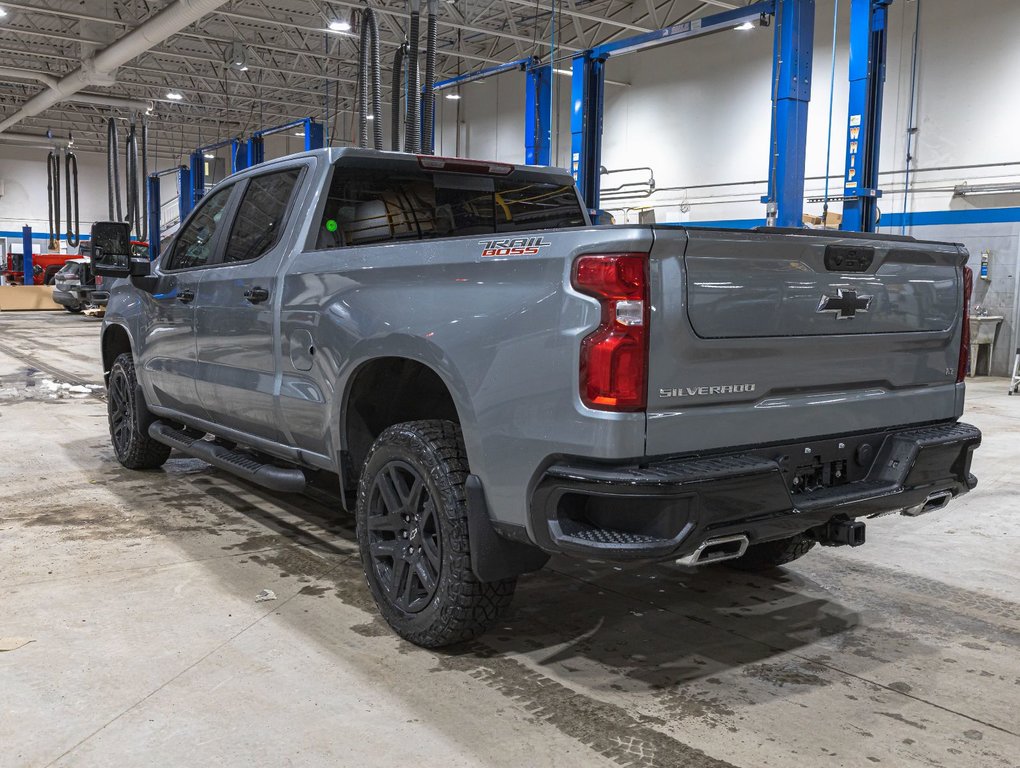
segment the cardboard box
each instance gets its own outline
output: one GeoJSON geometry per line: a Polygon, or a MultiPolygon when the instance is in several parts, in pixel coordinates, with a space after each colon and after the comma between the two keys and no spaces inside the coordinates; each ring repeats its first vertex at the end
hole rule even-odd
{"type": "MultiPolygon", "coordinates": [[[[830,210],[825,217],[824,228],[831,229],[838,229],[842,221],[842,214],[830,210]]],[[[823,227],[823,220],[821,216],[817,216],[805,213],[802,217],[804,224],[813,227],[823,227]]]]}
{"type": "Polygon", "coordinates": [[[64,308],[52,300],[52,286],[0,286],[0,311],[27,311],[50,310],[61,310],[64,308]]]}

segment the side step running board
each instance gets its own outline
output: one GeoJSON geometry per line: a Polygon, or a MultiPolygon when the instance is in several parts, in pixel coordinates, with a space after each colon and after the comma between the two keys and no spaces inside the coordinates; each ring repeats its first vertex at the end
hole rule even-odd
{"type": "Polygon", "coordinates": [[[285,468],[261,462],[251,456],[201,438],[194,438],[184,432],[161,421],[155,421],[149,427],[148,432],[151,438],[192,457],[200,459],[219,469],[229,472],[249,481],[270,489],[281,492],[299,493],[305,490],[307,479],[303,471],[298,468],[285,468]]]}

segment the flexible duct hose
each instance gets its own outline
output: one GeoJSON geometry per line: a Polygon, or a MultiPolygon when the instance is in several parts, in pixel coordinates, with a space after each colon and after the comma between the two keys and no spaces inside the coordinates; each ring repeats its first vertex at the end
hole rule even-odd
{"type": "Polygon", "coordinates": [[[135,140],[134,127],[132,123],[128,133],[125,144],[125,205],[126,209],[124,219],[133,229],[135,220],[137,204],[137,188],[135,182],[136,175],[133,149],[135,140]]]}
{"type": "Polygon", "coordinates": [[[49,234],[48,248],[52,251],[57,250],[60,232],[60,156],[56,150],[51,150],[47,158],[47,170],[48,180],[47,184],[48,202],[49,234]]]}
{"type": "Polygon", "coordinates": [[[391,85],[391,150],[399,152],[401,148],[401,126],[402,122],[401,107],[401,91],[403,87],[403,61],[407,45],[406,41],[397,48],[394,54],[391,85]]]}
{"type": "Polygon", "coordinates": [[[428,7],[425,76],[423,100],[423,116],[422,125],[423,134],[421,150],[425,154],[434,155],[434,93],[436,58],[436,51],[438,43],[438,31],[437,27],[438,13],[438,0],[429,0],[428,7]]]}
{"type": "Polygon", "coordinates": [[[119,162],[119,149],[118,136],[114,119],[110,118],[108,122],[108,185],[111,200],[109,208],[110,220],[123,221],[123,213],[120,189],[119,162]]]}
{"type": "Polygon", "coordinates": [[[65,163],[66,201],[67,224],[68,228],[66,240],[69,247],[75,248],[79,245],[80,237],[78,170],[76,157],[72,151],[67,151],[65,163]]]}
{"type": "Polygon", "coordinates": [[[367,107],[369,95],[368,78],[369,60],[369,29],[368,18],[371,13],[371,9],[365,9],[362,13],[362,21],[360,33],[359,67],[358,78],[359,131],[359,147],[364,148],[368,147],[367,107]]]}
{"type": "Polygon", "coordinates": [[[141,234],[141,239],[147,241],[148,239],[148,164],[147,145],[148,141],[147,130],[147,122],[143,117],[141,131],[141,162],[142,206],[141,217],[142,221],[141,234]]]}
{"type": "Polygon", "coordinates": [[[420,0],[411,0],[411,9],[408,42],[408,66],[407,70],[408,86],[405,131],[405,151],[413,153],[420,153],[420,109],[418,49],[420,28],[420,0]]]}
{"type": "Polygon", "coordinates": [[[130,219],[132,230],[137,236],[141,229],[142,212],[140,202],[138,136],[136,125],[133,121],[130,127],[130,161],[129,184],[131,188],[133,205],[132,210],[133,214],[130,219]]]}
{"type": "Polygon", "coordinates": [[[370,9],[365,9],[369,12],[367,19],[370,29],[371,83],[371,94],[372,104],[374,149],[383,150],[382,109],[381,97],[382,83],[381,59],[378,23],[374,12],[370,9]]]}

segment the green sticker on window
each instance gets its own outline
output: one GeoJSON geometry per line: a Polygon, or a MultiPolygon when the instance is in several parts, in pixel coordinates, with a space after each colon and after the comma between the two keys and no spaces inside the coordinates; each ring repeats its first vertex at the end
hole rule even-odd
{"type": "Polygon", "coordinates": [[[332,233],[337,231],[338,227],[337,220],[330,219],[326,221],[325,226],[327,230],[332,233]]]}

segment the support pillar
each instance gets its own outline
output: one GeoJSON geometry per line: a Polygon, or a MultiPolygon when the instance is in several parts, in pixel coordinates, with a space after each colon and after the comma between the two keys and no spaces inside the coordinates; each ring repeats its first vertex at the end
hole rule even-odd
{"type": "Polygon", "coordinates": [[[525,135],[526,139],[526,163],[531,165],[551,166],[552,85],[553,69],[550,64],[526,69],[525,135]]]}
{"type": "Polygon", "coordinates": [[[599,200],[604,103],[605,59],[592,56],[591,51],[587,51],[573,58],[571,89],[571,130],[572,134],[571,157],[571,171],[585,204],[589,209],[597,223],[599,200]]]}
{"type": "Polygon", "coordinates": [[[23,259],[22,263],[23,271],[23,285],[34,285],[34,279],[32,243],[32,231],[30,226],[23,226],[22,234],[23,254],[23,259]]]}
{"type": "Polygon", "coordinates": [[[770,226],[789,227],[803,227],[804,187],[808,109],[810,100],[814,25],[814,0],[778,0],[776,5],[772,80],[773,86],[773,117],[770,144],[768,194],[761,199],[767,206],[767,220],[770,226]]]}
{"type": "Polygon", "coordinates": [[[888,7],[893,0],[851,0],[849,80],[850,84],[845,170],[843,218],[841,228],[846,231],[874,232],[878,222],[878,199],[882,194],[878,187],[880,139],[885,77],[888,24],[888,7]]]}

